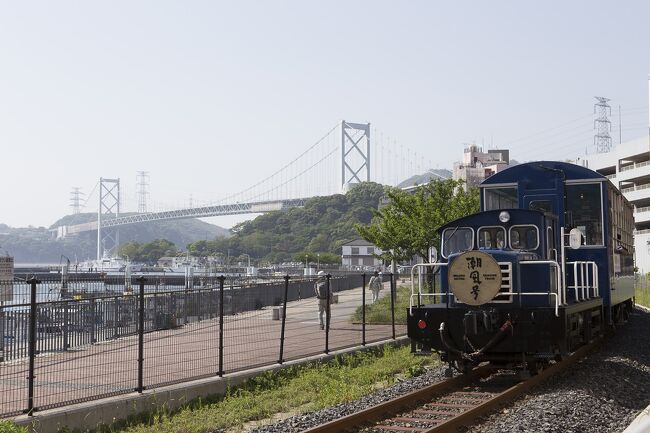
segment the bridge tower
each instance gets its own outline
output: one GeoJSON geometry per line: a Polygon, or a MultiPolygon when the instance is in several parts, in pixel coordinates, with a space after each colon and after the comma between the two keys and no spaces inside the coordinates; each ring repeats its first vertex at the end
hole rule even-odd
{"type": "Polygon", "coordinates": [[[120,183],[119,179],[110,179],[100,178],[99,187],[99,204],[97,222],[97,260],[101,260],[105,251],[109,256],[119,244],[119,230],[117,227],[111,228],[102,228],[102,219],[109,219],[119,217],[120,201],[120,183]]]}
{"type": "Polygon", "coordinates": [[[343,120],[341,124],[342,135],[341,138],[341,171],[342,181],[341,186],[343,193],[353,184],[365,181],[370,181],[370,123],[365,124],[351,123],[343,120]]]}

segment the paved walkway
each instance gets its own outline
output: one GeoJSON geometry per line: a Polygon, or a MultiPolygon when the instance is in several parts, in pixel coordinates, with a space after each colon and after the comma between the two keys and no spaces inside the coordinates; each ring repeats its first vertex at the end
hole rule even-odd
{"type": "MultiPolygon", "coordinates": [[[[37,408],[44,409],[133,391],[137,388],[138,368],[138,337],[133,336],[96,344],[62,353],[50,353],[37,356],[35,363],[35,376],[34,403],[37,408]]],[[[217,375],[219,370],[219,323],[217,318],[188,324],[179,328],[149,333],[144,335],[144,387],[149,388],[217,375]]],[[[276,363],[280,358],[281,320],[273,320],[273,307],[224,317],[223,338],[223,369],[225,373],[276,363]]],[[[283,352],[283,360],[295,359],[324,352],[326,345],[326,333],[319,329],[317,299],[310,298],[288,303],[283,352]]],[[[360,345],[362,341],[362,325],[352,321],[352,316],[361,303],[361,288],[338,292],[338,303],[331,305],[332,316],[328,341],[329,350],[360,345]]],[[[19,413],[27,407],[27,388],[28,362],[24,359],[0,364],[0,417],[19,413]]],[[[390,324],[366,325],[366,343],[391,338],[393,329],[390,324]]],[[[397,325],[395,334],[402,335],[406,332],[405,326],[397,325]]],[[[366,304],[370,302],[371,294],[366,290],[366,304]]],[[[381,296],[389,295],[388,284],[381,296]]]]}

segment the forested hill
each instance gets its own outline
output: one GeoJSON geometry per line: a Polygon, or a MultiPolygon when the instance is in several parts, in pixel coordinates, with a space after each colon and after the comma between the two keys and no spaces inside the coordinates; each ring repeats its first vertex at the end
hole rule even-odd
{"type": "MultiPolygon", "coordinates": [[[[60,240],[54,239],[53,234],[46,227],[12,228],[0,223],[0,254],[6,252],[15,257],[16,263],[58,263],[62,254],[72,259],[81,261],[90,258],[94,258],[96,254],[96,232],[86,232],[60,240]]],[[[202,239],[213,239],[218,236],[224,236],[229,234],[228,230],[199,220],[189,219],[183,220],[161,221],[129,225],[120,228],[120,242],[136,241],[143,243],[158,239],[166,239],[177,245],[180,249],[184,249],[187,244],[202,239]]],[[[96,213],[83,213],[63,217],[52,225],[50,229],[63,225],[72,225],[96,220],[96,213]]]]}
{"type": "Polygon", "coordinates": [[[329,255],[326,253],[340,254],[340,245],[359,237],[354,225],[360,223],[365,224],[369,223],[384,193],[384,186],[369,182],[355,186],[344,195],[340,194],[309,199],[303,208],[296,208],[283,212],[275,212],[259,216],[253,220],[235,226],[232,230],[234,234],[230,238],[196,242],[190,245],[190,251],[197,255],[204,255],[229,252],[231,256],[247,254],[254,258],[277,262],[292,260],[304,260],[305,253],[321,253],[321,260],[329,255]]]}

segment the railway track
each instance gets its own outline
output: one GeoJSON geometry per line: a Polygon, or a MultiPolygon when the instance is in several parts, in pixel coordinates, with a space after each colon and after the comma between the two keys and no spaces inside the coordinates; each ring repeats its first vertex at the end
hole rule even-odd
{"type": "Polygon", "coordinates": [[[348,432],[371,433],[432,433],[455,432],[459,427],[474,425],[478,417],[491,413],[579,361],[597,346],[603,339],[599,338],[588,345],[582,347],[561,362],[553,364],[536,375],[524,380],[514,373],[488,366],[481,366],[462,376],[458,376],[429,386],[370,408],[306,430],[305,433],[335,433],[348,432]]]}

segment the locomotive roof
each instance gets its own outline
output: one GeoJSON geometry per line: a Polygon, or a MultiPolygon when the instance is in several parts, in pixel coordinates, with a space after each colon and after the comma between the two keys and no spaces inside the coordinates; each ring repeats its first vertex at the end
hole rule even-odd
{"type": "Polygon", "coordinates": [[[523,179],[533,179],[548,175],[548,170],[556,171],[558,170],[562,172],[565,180],[581,180],[585,179],[604,180],[606,177],[588,168],[570,163],[555,161],[535,161],[520,164],[510,167],[489,177],[481,183],[481,186],[485,185],[498,184],[513,183],[523,179]]]}

